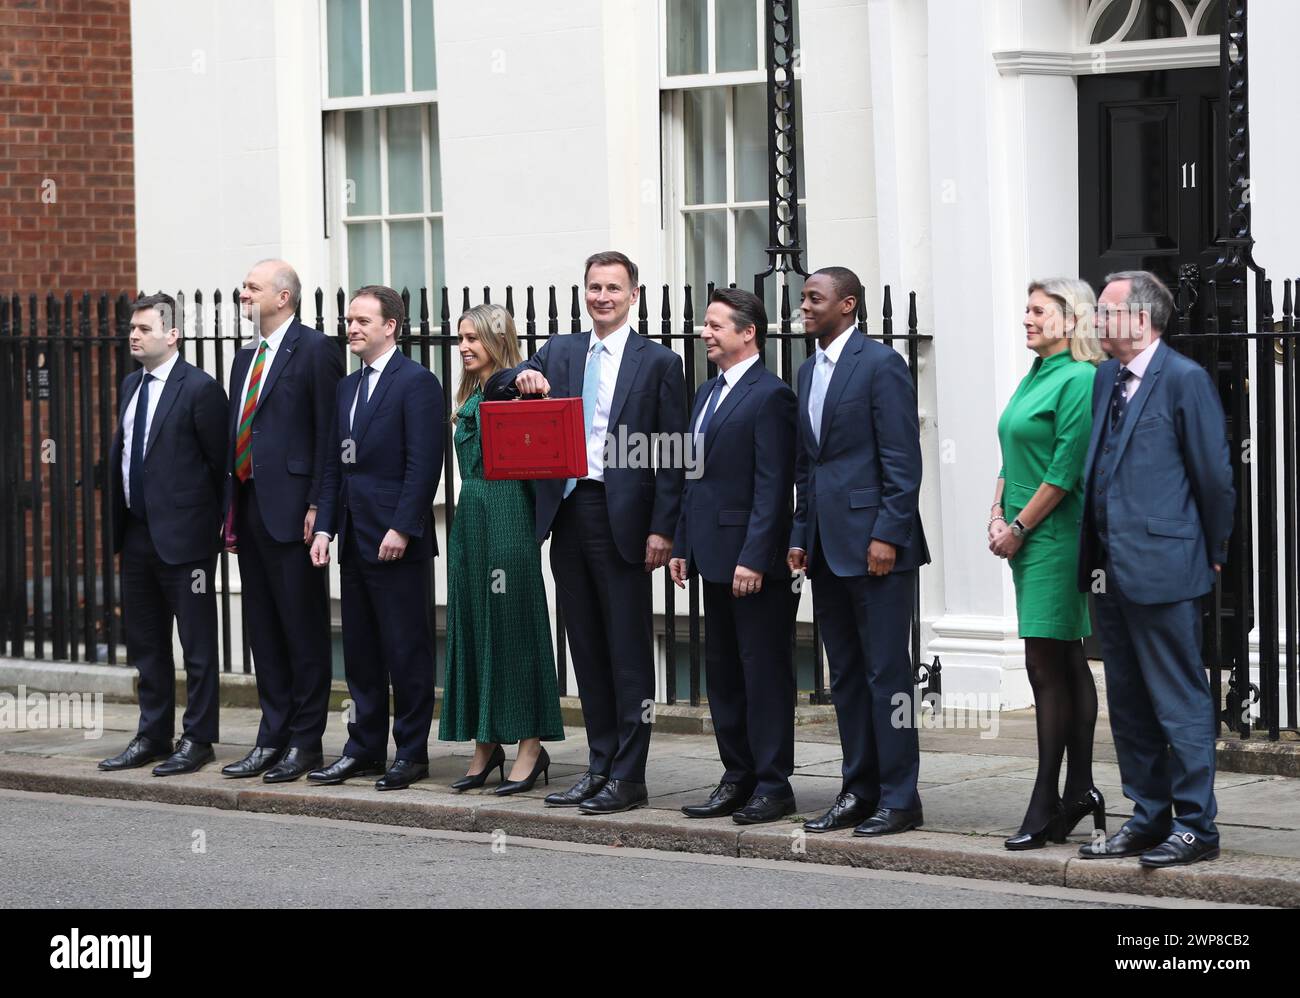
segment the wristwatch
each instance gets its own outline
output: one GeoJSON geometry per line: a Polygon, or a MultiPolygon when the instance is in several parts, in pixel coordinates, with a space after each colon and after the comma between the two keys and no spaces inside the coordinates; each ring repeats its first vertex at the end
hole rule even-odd
{"type": "Polygon", "coordinates": [[[1020,538],[1029,532],[1030,528],[1024,525],[1018,517],[1010,524],[1010,530],[1015,537],[1020,538]]]}

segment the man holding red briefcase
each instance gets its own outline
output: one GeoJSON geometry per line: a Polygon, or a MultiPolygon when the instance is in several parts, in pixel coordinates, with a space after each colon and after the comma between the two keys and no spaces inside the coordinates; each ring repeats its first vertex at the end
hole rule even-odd
{"type": "Polygon", "coordinates": [[[552,807],[575,807],[587,814],[615,813],[646,805],[645,767],[649,747],[655,690],[650,573],[668,564],[684,480],[685,467],[645,467],[641,461],[624,460],[614,444],[642,454],[651,442],[685,438],[686,396],[681,359],[671,350],[640,336],[629,326],[628,315],[639,294],[636,265],[622,253],[608,250],[589,257],[584,268],[585,296],[593,331],[553,337],[509,375],[520,395],[547,394],[556,397],[582,397],[588,471],[582,479],[543,479],[536,481],[536,535],[539,543],[552,533],[550,559],[577,677],[589,747],[589,768],[571,789],[549,795],[544,802],[552,807]]]}

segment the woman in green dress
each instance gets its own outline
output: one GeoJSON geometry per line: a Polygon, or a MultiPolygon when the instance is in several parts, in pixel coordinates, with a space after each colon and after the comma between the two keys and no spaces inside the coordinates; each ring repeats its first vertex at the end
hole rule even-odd
{"type": "Polygon", "coordinates": [[[470,309],[458,321],[458,343],[464,369],[456,398],[453,440],[460,468],[461,485],[449,541],[445,691],[439,733],[440,740],[477,742],[466,776],[452,784],[454,790],[482,787],[491,771],[498,770],[503,779],[494,792],[504,795],[530,790],[540,774],[549,782],[549,758],[540,741],[564,739],[539,547],[534,538],[534,502],[530,482],[484,479],[478,413],[490,376],[522,361],[511,314],[499,305],[485,304],[470,309]],[[509,779],[505,780],[503,743],[520,743],[509,779]]]}
{"type": "Polygon", "coordinates": [[[1026,668],[1034,697],[1038,748],[1037,780],[1019,832],[1004,843],[1012,851],[1042,847],[1048,840],[1062,842],[1084,816],[1092,812],[1096,826],[1104,829],[1104,800],[1092,783],[1091,758],[1097,711],[1096,689],[1081,640],[1090,634],[1087,596],[1077,591],[1078,538],[1083,507],[1083,470],[1092,429],[1092,392],[1096,366],[1102,356],[1092,325],[1096,297],[1085,281],[1056,279],[1031,283],[1023,322],[1027,347],[1038,355],[1004,410],[997,426],[1003,460],[988,525],[989,550],[1010,562],[1015,587],[1020,637],[1024,640],[1026,668]],[[1058,786],[1062,757],[1069,757],[1063,799],[1058,786]]]}

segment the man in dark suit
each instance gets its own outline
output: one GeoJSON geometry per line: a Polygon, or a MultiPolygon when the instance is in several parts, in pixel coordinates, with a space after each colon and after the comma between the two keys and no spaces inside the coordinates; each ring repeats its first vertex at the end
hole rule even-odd
{"type": "Polygon", "coordinates": [[[404,320],[402,297],[388,286],[365,286],[352,298],[347,315],[349,346],[363,366],[339,382],[331,447],[325,470],[311,554],[313,563],[323,569],[328,563],[331,536],[339,534],[345,671],[355,711],[343,755],[329,766],[308,773],[309,783],[338,784],[353,776],[378,775],[377,790],[401,789],[428,775],[428,740],[435,704],[435,653],[430,625],[429,561],[437,554],[432,507],[443,462],[443,389],[434,374],[398,351],[396,339],[404,320]],[[392,768],[386,768],[390,679],[393,691],[396,756],[392,768]]]}
{"type": "Polygon", "coordinates": [[[579,687],[589,746],[589,769],[570,790],[547,796],[548,806],[576,806],[584,813],[614,813],[646,804],[645,772],[655,691],[650,573],[668,563],[679,510],[684,468],[682,461],[666,462],[660,449],[657,470],[637,458],[653,445],[674,437],[682,444],[686,421],[684,380],[679,356],[637,334],[628,324],[629,311],[638,298],[637,267],[623,254],[609,250],[588,258],[584,273],[586,306],[593,320],[593,332],[553,337],[510,374],[519,393],[583,398],[589,475],[580,480],[542,480],[535,483],[537,542],[553,532],[550,558],[579,687]]]}
{"type": "Polygon", "coordinates": [[[109,456],[114,551],[121,553],[125,634],[129,659],[139,670],[140,718],[137,735],[122,753],[99,763],[100,770],[122,770],[166,759],[152,771],[156,777],[196,771],[214,758],[212,744],[218,740],[218,633],[214,571],[219,548],[227,439],[225,393],[211,376],[181,359],[177,346],[180,335],[175,301],[165,293],[139,298],[132,306],[129,349],[142,368],[126,376],[120,391],[119,419],[109,456]],[[172,646],[173,617],[177,623],[186,672],[187,701],[182,736],[173,749],[175,680],[172,646]]]}
{"type": "Polygon", "coordinates": [[[1219,851],[1215,796],[1215,711],[1202,657],[1200,598],[1211,590],[1228,553],[1236,497],[1223,411],[1212,379],[1199,365],[1162,343],[1161,335],[1176,307],[1168,289],[1150,272],[1134,271],[1109,275],[1098,305],[1103,347],[1112,357],[1099,366],[1093,393],[1093,431],[1084,472],[1086,484],[1078,579],[1080,591],[1093,592],[1104,660],[1111,727],[1125,796],[1134,801],[1134,815],[1113,837],[1079,849],[1083,859],[1138,856],[1143,867],[1166,867],[1217,858],[1219,851]]]}
{"type": "Polygon", "coordinates": [[[702,818],[730,815],[738,825],[771,822],[796,811],[790,776],[793,770],[795,688],[792,657],[793,626],[797,600],[785,562],[793,479],[796,403],[794,392],[762,364],[767,318],[761,299],[737,288],[714,291],[700,336],[720,374],[700,387],[690,424],[701,472],[687,477],[669,570],[679,588],[697,570],[704,580],[707,694],[724,775],[707,802],[683,806],[686,816],[702,818]]]}
{"type": "Polygon", "coordinates": [[[243,759],[222,768],[227,777],[261,776],[269,783],[293,781],[323,763],[321,741],[326,721],[332,669],[326,577],[312,567],[309,553],[334,409],[335,390],[343,371],[341,352],[327,337],[294,318],[302,290],[295,270],[282,260],[264,260],[251,269],[241,291],[241,308],[259,332],[256,341],[237,352],[231,370],[229,478],[229,549],[238,550],[244,627],[252,651],[262,717],[255,748],[243,759]]]}
{"type": "Polygon", "coordinates": [[[909,637],[915,574],[930,559],[917,507],[922,468],[916,396],[908,367],[897,351],[869,339],[854,327],[861,286],[855,274],[844,267],[820,269],[805,282],[801,306],[806,331],[818,337],[816,352],[799,369],[800,414],[796,462],[797,501],[788,560],[791,571],[806,570],[812,583],[814,610],[830,664],[832,696],[844,755],[841,792],[829,811],[803,826],[813,833],[854,826],[857,835],[875,836],[902,832],[921,826],[922,810],[917,788],[919,761],[909,637]]]}

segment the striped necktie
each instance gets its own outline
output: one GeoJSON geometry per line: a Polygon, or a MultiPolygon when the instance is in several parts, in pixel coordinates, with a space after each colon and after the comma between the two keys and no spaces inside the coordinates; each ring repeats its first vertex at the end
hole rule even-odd
{"type": "Polygon", "coordinates": [[[246,482],[252,476],[251,453],[251,426],[256,406],[264,365],[267,348],[267,341],[263,339],[253,364],[237,434],[235,461],[235,473],[240,482],[246,482]]]}

